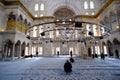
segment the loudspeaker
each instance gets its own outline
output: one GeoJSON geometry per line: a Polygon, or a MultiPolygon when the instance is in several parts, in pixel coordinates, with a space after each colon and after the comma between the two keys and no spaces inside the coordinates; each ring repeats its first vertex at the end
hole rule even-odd
{"type": "Polygon", "coordinates": [[[78,28],[82,27],[82,22],[75,22],[75,27],[80,27],[78,28]]]}
{"type": "Polygon", "coordinates": [[[42,31],[41,36],[45,36],[45,33],[43,32],[42,31]]]}

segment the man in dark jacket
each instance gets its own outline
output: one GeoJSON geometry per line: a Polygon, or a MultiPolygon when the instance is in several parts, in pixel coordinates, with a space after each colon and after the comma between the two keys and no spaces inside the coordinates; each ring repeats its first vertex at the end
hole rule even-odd
{"type": "Polygon", "coordinates": [[[72,64],[67,60],[65,64],[64,65],[64,71],[67,72],[71,72],[72,70],[72,64]]]}

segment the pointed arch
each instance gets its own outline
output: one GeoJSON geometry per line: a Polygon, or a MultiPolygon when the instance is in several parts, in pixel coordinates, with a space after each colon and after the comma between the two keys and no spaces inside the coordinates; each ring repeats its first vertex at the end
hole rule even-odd
{"type": "Polygon", "coordinates": [[[116,38],[114,38],[112,42],[114,43],[112,44],[116,44],[119,45],[120,43],[120,41],[116,38]]]}

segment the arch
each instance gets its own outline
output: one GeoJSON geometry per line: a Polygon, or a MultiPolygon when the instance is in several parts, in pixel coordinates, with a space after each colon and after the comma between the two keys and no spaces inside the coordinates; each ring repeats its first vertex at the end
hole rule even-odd
{"type": "Polygon", "coordinates": [[[9,39],[5,41],[4,50],[5,54],[4,57],[12,57],[12,54],[13,42],[9,39]]]}
{"type": "Polygon", "coordinates": [[[108,48],[109,56],[113,56],[113,52],[112,49],[113,51],[113,46],[110,40],[108,40],[107,43],[108,48]]]}
{"type": "Polygon", "coordinates": [[[16,43],[16,45],[20,45],[21,43],[21,41],[19,39],[16,43]]]}
{"type": "Polygon", "coordinates": [[[24,57],[25,57],[25,51],[26,43],[24,41],[21,46],[21,56],[24,57]]]}
{"type": "Polygon", "coordinates": [[[31,26],[31,23],[29,21],[28,26],[31,26]]]}
{"type": "Polygon", "coordinates": [[[19,21],[22,21],[23,20],[23,16],[20,14],[18,18],[19,21]]]}
{"type": "Polygon", "coordinates": [[[112,44],[119,45],[120,44],[119,40],[116,38],[114,38],[112,42],[114,43],[112,44]]]}
{"type": "Polygon", "coordinates": [[[102,45],[106,45],[106,44],[103,40],[102,45]]]}
{"type": "Polygon", "coordinates": [[[15,20],[16,19],[16,15],[12,12],[10,12],[10,14],[8,16],[8,20],[15,20]]]}
{"type": "Polygon", "coordinates": [[[24,22],[25,25],[27,25],[27,19],[25,19],[24,22]]]}
{"type": "Polygon", "coordinates": [[[15,52],[14,57],[20,57],[21,51],[20,52],[21,46],[21,42],[22,41],[18,40],[15,45],[15,52]]]}

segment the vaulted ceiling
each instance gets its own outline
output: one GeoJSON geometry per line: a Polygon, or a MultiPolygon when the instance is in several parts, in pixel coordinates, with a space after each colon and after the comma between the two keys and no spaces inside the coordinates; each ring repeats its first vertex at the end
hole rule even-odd
{"type": "MultiPolygon", "coordinates": [[[[69,17],[74,15],[93,15],[97,14],[104,4],[108,1],[110,0],[20,0],[21,2],[28,10],[34,17],[40,17],[41,13],[43,17],[44,16],[55,16],[60,17],[60,16],[61,15],[65,14],[65,13],[69,15],[69,17]],[[90,9],[90,1],[93,1],[94,3],[94,9],[90,9]],[[44,4],[44,10],[42,11],[40,11],[40,6],[41,3],[44,4]],[[87,1],[88,7],[88,9],[84,9],[84,2],[87,1]],[[37,11],[35,11],[35,5],[38,4],[38,8],[39,10],[37,11]],[[67,9],[68,11],[63,13],[63,11],[66,11],[67,9]],[[60,12],[61,14],[57,14],[60,12]]],[[[64,16],[61,16],[61,18],[62,17],[64,16]]],[[[63,15],[65,16],[67,15],[63,15]]]]}

